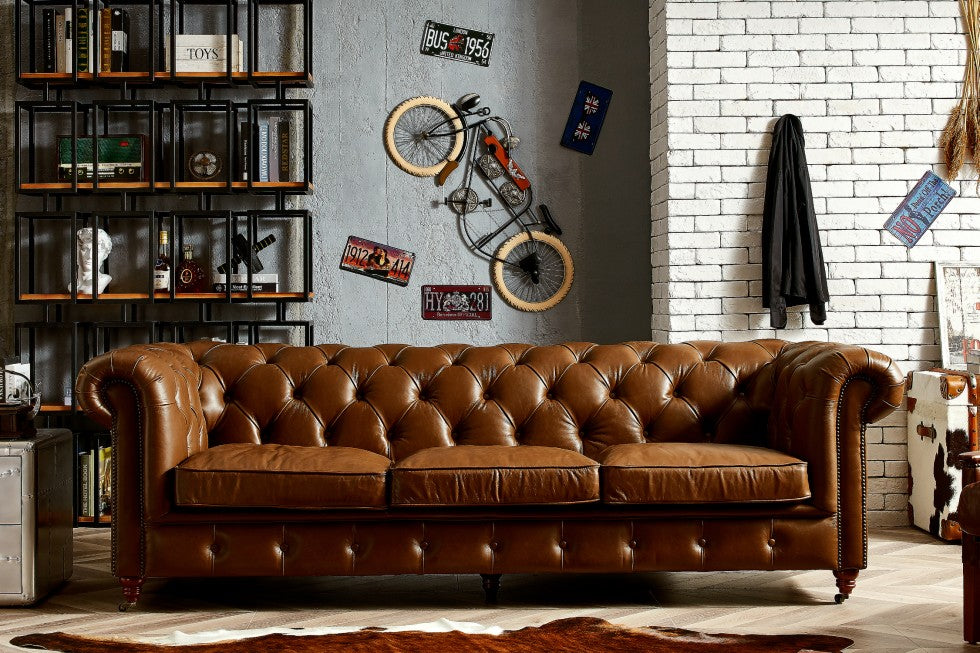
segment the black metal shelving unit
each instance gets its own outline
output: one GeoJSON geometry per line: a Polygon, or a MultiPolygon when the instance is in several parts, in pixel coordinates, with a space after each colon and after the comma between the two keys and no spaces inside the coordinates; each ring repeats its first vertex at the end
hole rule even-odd
{"type": "MultiPolygon", "coordinates": [[[[312,0],[16,0],[14,4],[15,72],[18,83],[34,96],[15,102],[15,189],[30,200],[33,209],[15,215],[14,286],[20,321],[15,323],[15,353],[30,364],[31,379],[43,385],[42,422],[75,430],[77,453],[109,444],[108,436],[84,418],[70,389],[45,388],[44,356],[55,357],[74,379],[85,360],[120,346],[137,342],[184,342],[203,338],[250,344],[284,338],[314,344],[313,323],[288,319],[288,305],[312,300],[312,218],[307,211],[291,208],[290,198],[312,193],[313,116],[308,98],[290,97],[289,92],[312,87],[312,0]],[[177,292],[175,272],[185,240],[205,240],[216,260],[231,261],[234,255],[233,238],[240,234],[254,244],[270,224],[287,225],[293,269],[288,287],[261,293],[252,287],[253,270],[246,265],[246,290],[234,292],[228,276],[222,292],[177,292]],[[79,72],[79,48],[72,53],[72,72],[46,72],[42,70],[43,9],[97,12],[124,7],[139,24],[140,41],[130,37],[130,70],[79,72]],[[302,144],[302,158],[285,181],[259,181],[257,142],[251,137],[247,171],[239,170],[239,125],[258,125],[264,114],[289,115],[295,141],[302,144]],[[124,226],[148,235],[144,242],[128,243],[145,260],[107,261],[93,271],[93,293],[80,294],[75,282],[76,254],[73,235],[82,227],[117,228],[124,226]],[[225,35],[226,68],[219,72],[178,72],[176,38],[194,24],[224,11],[213,29],[225,35]],[[223,157],[222,175],[207,181],[190,179],[184,168],[188,160],[187,133],[201,114],[210,114],[224,129],[209,148],[223,157]],[[99,140],[134,132],[142,137],[141,179],[104,182],[98,174],[99,140]],[[291,10],[289,44],[303,37],[296,64],[263,68],[260,25],[266,33],[275,20],[262,20],[263,13],[280,11],[291,10]],[[153,264],[157,251],[155,234],[162,229],[170,231],[170,291],[153,290],[153,264]],[[99,292],[99,277],[133,264],[140,266],[138,285],[99,292]],[[68,279],[43,279],[51,254],[38,248],[63,241],[62,261],[68,263],[68,279]],[[70,177],[57,178],[57,135],[71,138],[70,177]],[[78,138],[92,139],[92,179],[79,179],[78,138]],[[234,36],[242,38],[243,67],[235,71],[232,59],[234,36]],[[115,130],[138,122],[139,130],[115,130]],[[232,198],[233,210],[221,198],[232,198]]],[[[79,517],[81,480],[76,470],[76,525],[108,525],[110,516],[79,517]]],[[[93,33],[89,53],[99,46],[99,33],[93,33]]],[[[100,260],[97,237],[92,258],[100,260]]]]}

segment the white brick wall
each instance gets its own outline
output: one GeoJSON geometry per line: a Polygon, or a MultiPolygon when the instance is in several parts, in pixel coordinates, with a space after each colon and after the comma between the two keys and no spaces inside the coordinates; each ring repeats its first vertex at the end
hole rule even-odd
{"type": "MultiPolygon", "coordinates": [[[[931,260],[980,260],[979,201],[972,181],[958,182],[959,196],[911,252],[880,227],[925,169],[943,173],[937,141],[958,93],[966,53],[956,2],[949,0],[876,1],[652,0],[651,5],[653,132],[652,136],[653,192],[654,338],[676,341],[695,337],[734,340],[762,337],[831,340],[867,345],[893,357],[904,371],[935,366],[940,358],[931,260]],[[799,114],[806,132],[808,161],[832,297],[825,325],[813,326],[805,309],[792,309],[787,330],[773,331],[761,301],[761,215],[771,130],[780,114],[799,114]]],[[[905,414],[900,412],[867,431],[872,525],[905,524],[906,481],[905,414]]]]}

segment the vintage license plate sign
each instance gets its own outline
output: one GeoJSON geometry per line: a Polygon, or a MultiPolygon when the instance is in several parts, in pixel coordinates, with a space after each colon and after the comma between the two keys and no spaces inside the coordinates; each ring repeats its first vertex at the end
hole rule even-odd
{"type": "Polygon", "coordinates": [[[408,286],[416,254],[355,236],[350,236],[344,249],[340,269],[368,276],[401,286],[408,286]]]}
{"type": "Polygon", "coordinates": [[[426,320],[491,320],[491,297],[490,286],[484,285],[422,285],[422,317],[426,320]]]}
{"type": "Polygon", "coordinates": [[[915,245],[956,195],[954,190],[932,171],[927,171],[913,189],[903,200],[883,226],[905,245],[910,248],[915,245]]]}
{"type": "Polygon", "coordinates": [[[422,54],[480,65],[485,67],[489,65],[489,61],[494,34],[443,24],[432,21],[426,21],[420,48],[422,54]]]}

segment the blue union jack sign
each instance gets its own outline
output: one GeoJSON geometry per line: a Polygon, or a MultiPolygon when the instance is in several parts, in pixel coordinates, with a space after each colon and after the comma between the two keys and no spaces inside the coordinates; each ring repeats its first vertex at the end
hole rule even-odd
{"type": "Polygon", "coordinates": [[[589,155],[593,153],[612,95],[613,91],[582,80],[574,100],[561,142],[561,145],[589,155]]]}

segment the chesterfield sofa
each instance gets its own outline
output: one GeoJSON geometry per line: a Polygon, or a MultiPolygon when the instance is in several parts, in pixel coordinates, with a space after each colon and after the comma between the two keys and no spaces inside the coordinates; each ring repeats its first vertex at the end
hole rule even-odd
{"type": "Polygon", "coordinates": [[[495,601],[501,574],[729,570],[830,570],[836,577],[838,603],[848,597],[867,562],[865,426],[890,414],[903,398],[904,377],[888,357],[857,346],[761,340],[741,343],[654,343],[411,347],[391,344],[373,347],[241,345],[206,342],[130,346],[98,357],[85,364],[76,383],[79,402],[90,417],[112,430],[112,570],[122,584],[126,607],[137,602],[145,578],[421,574],[481,574],[488,601],[495,601]]]}

